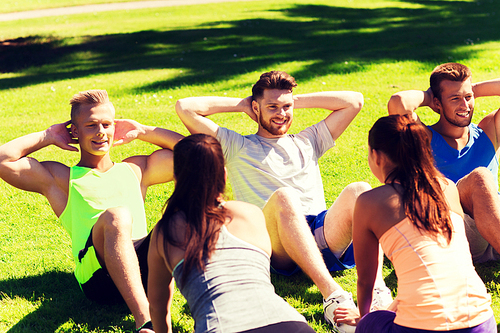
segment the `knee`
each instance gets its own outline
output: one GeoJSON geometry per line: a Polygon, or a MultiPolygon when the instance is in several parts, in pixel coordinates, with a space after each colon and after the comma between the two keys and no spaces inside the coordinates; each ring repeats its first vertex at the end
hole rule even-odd
{"type": "Polygon", "coordinates": [[[291,188],[280,188],[271,195],[263,209],[267,225],[281,224],[294,222],[299,216],[303,219],[303,211],[299,193],[295,190],[291,188]]]}
{"type": "Polygon", "coordinates": [[[367,191],[371,190],[371,186],[368,183],[364,182],[355,182],[346,186],[342,192],[349,195],[353,200],[354,201],[363,193],[367,191]]]}
{"type": "Polygon", "coordinates": [[[104,229],[105,233],[110,232],[116,233],[121,232],[125,232],[129,233],[132,229],[132,217],[128,209],[124,207],[115,207],[105,210],[100,216],[98,221],[104,229]]]}
{"type": "Polygon", "coordinates": [[[496,187],[495,180],[493,175],[487,168],[483,167],[478,167],[457,182],[457,187],[462,194],[467,193],[472,193],[475,191],[479,191],[483,192],[488,190],[492,190],[496,193],[496,187]]]}
{"type": "Polygon", "coordinates": [[[469,174],[469,176],[472,180],[474,183],[482,185],[486,185],[486,186],[494,184],[494,177],[492,173],[487,168],[483,167],[479,167],[475,169],[469,174]]]}
{"type": "Polygon", "coordinates": [[[286,209],[290,209],[290,207],[300,207],[301,203],[299,194],[296,190],[292,188],[288,188],[284,187],[285,188],[280,188],[274,192],[268,200],[268,204],[275,210],[286,209]]]}

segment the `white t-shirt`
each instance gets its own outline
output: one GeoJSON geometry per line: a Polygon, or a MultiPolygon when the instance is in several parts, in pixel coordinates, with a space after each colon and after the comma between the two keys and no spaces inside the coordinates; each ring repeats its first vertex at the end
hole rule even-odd
{"type": "Polygon", "coordinates": [[[309,127],[296,134],[289,134],[277,139],[269,139],[253,134],[244,136],[226,128],[219,127],[217,137],[222,147],[228,171],[228,176],[233,188],[236,199],[254,204],[262,208],[273,192],[282,187],[294,188],[298,191],[302,204],[303,214],[316,215],[326,209],[323,187],[318,161],[323,154],[335,144],[324,121],[309,127]]]}

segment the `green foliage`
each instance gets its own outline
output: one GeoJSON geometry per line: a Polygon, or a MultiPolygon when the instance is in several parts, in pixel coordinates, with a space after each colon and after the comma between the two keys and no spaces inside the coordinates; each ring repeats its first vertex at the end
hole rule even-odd
{"type": "MultiPolygon", "coordinates": [[[[498,77],[500,57],[499,15],[495,1],[432,1],[312,0],[304,1],[270,0],[161,8],[53,17],[0,23],[0,144],[27,133],[42,130],[56,122],[63,122],[69,118],[68,100],[75,92],[95,88],[107,89],[117,110],[117,117],[133,119],[188,134],[174,112],[175,100],[189,96],[218,95],[245,97],[261,72],[274,69],[284,70],[294,75],[299,84],[296,93],[330,90],[354,90],[364,93],[365,104],[361,112],[329,152],[320,161],[327,202],[329,206],[348,183],[362,180],[378,186],[366,163],[367,131],[377,118],[386,114],[386,104],[390,96],[398,90],[427,88],[429,73],[439,62],[460,61],[472,68],[474,82],[498,77]]],[[[69,238],[42,196],[17,190],[0,181],[0,332],[125,332],[133,330],[133,320],[126,307],[101,307],[88,302],[80,291],[72,274],[73,267],[69,238]]],[[[330,331],[322,316],[321,295],[312,282],[301,273],[291,278],[271,277],[277,292],[300,311],[318,332],[330,331]]],[[[478,271],[492,296],[496,320],[500,320],[499,262],[477,265],[478,271]]],[[[164,203],[173,189],[172,183],[151,188],[145,203],[150,227],[158,220],[164,203]]],[[[244,115],[226,114],[211,117],[219,124],[245,134],[255,132],[257,126],[244,115]]],[[[173,321],[176,332],[192,332],[193,323],[184,300],[177,292],[174,301],[173,321]]],[[[55,160],[70,165],[78,163],[78,154],[48,147],[32,155],[40,160],[55,160]]],[[[151,153],[155,148],[139,141],[114,149],[113,158],[118,161],[130,155],[151,153]]],[[[328,114],[322,110],[296,111],[292,133],[323,118],[328,114]]],[[[337,282],[355,295],[356,269],[333,274],[337,282]]],[[[499,98],[477,100],[475,122],[499,106],[499,98]]],[[[389,263],[384,269],[387,284],[396,292],[396,277],[389,263]]],[[[432,123],[438,119],[430,110],[420,110],[421,117],[425,123],[432,123]]],[[[28,3],[35,8],[43,1],[17,1],[20,9],[28,3]]],[[[61,4],[54,0],[46,3],[61,4]]]]}

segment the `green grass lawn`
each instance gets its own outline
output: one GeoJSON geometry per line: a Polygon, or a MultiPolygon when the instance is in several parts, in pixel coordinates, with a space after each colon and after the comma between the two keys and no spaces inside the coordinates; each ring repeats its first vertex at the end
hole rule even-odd
{"type": "MultiPolygon", "coordinates": [[[[500,49],[500,15],[495,1],[374,1],[370,0],[306,1],[270,0],[162,8],[41,18],[23,21],[0,22],[0,144],[24,134],[40,130],[69,118],[69,98],[78,91],[96,88],[107,89],[117,110],[117,117],[134,119],[188,134],[174,112],[175,100],[189,96],[212,95],[246,97],[261,72],[276,69],[287,71],[297,79],[296,93],[330,90],[354,90],[364,93],[365,104],[361,112],[331,150],[320,160],[327,204],[331,204],[346,185],[355,181],[367,181],[373,186],[379,185],[370,172],[366,160],[367,132],[377,118],[386,114],[386,104],[392,94],[403,89],[427,89],[429,73],[439,62],[460,61],[472,69],[474,82],[499,77],[500,49]]],[[[44,198],[39,195],[18,191],[0,180],[0,332],[128,332],[134,328],[134,322],[126,307],[96,306],[85,299],[72,275],[73,266],[69,239],[44,198]]],[[[301,312],[318,332],[329,332],[322,315],[321,294],[306,276],[299,274],[291,278],[271,277],[277,292],[301,312]]],[[[500,263],[493,262],[475,266],[492,296],[496,320],[500,323],[500,263]]],[[[150,188],[146,202],[149,226],[153,226],[161,214],[161,209],[172,190],[172,183],[150,188]]],[[[244,115],[226,114],[212,117],[217,123],[245,134],[256,132],[256,125],[244,115]]],[[[173,320],[175,332],[191,332],[193,323],[183,297],[176,293],[173,320]]],[[[322,110],[298,110],[291,133],[325,118],[328,112],[322,110]]],[[[51,147],[33,154],[40,160],[56,160],[71,165],[78,161],[78,155],[51,147]]],[[[133,154],[150,153],[155,148],[137,141],[114,150],[113,157],[117,161],[133,154]]],[[[500,97],[477,100],[474,123],[500,106],[500,97]]],[[[336,281],[355,295],[356,270],[334,273],[336,281]]],[[[389,263],[384,268],[387,284],[396,292],[396,277],[389,263]]],[[[10,9],[16,2],[22,9],[35,8],[43,1],[18,1],[10,1],[10,9]]],[[[423,122],[432,123],[438,119],[431,110],[421,110],[423,122]]],[[[59,5],[64,3],[52,0],[43,3],[59,5]]],[[[79,4],[68,0],[63,4],[79,4]]]]}

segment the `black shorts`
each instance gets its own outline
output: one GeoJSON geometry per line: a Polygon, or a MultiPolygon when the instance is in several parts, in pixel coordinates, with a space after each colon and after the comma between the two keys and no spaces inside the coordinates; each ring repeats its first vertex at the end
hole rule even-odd
{"type": "MultiPolygon", "coordinates": [[[[109,305],[114,304],[124,303],[123,298],[117,288],[109,274],[106,268],[101,267],[101,268],[94,272],[91,278],[85,283],[80,285],[82,290],[87,298],[97,303],[109,305]]],[[[144,238],[134,242],[134,246],[139,263],[142,282],[145,290],[147,289],[148,270],[147,259],[151,234],[149,234],[144,238]]],[[[93,246],[92,237],[92,230],[91,232],[84,249],[79,252],[84,254],[89,247],[93,246]]]]}

